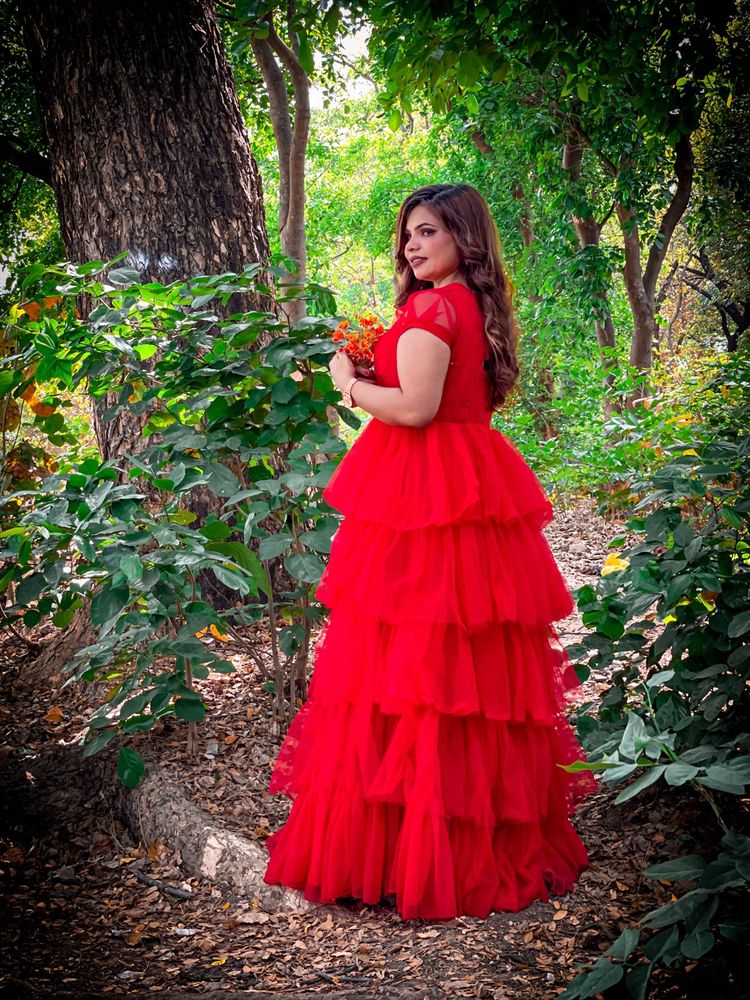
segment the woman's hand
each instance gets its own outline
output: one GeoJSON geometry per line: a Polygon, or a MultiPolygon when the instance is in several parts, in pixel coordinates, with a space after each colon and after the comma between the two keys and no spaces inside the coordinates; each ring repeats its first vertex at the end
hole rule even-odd
{"type": "Polygon", "coordinates": [[[347,383],[356,373],[355,366],[351,359],[343,348],[339,348],[329,362],[329,370],[333,381],[336,387],[341,391],[347,383]]]}
{"type": "Polygon", "coordinates": [[[355,376],[361,379],[370,381],[374,380],[375,375],[374,368],[360,364],[354,365],[344,348],[339,348],[329,363],[329,370],[335,386],[341,391],[351,378],[355,376]]]}

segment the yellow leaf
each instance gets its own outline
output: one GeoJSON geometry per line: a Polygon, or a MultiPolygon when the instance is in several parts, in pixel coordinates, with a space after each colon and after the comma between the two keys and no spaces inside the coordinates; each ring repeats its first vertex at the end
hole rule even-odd
{"type": "Polygon", "coordinates": [[[220,632],[216,625],[212,624],[211,623],[210,628],[211,634],[222,641],[226,642],[229,641],[229,637],[225,635],[220,632]]]}
{"type": "Polygon", "coordinates": [[[629,565],[629,561],[621,558],[620,556],[615,553],[610,553],[606,558],[600,574],[605,575],[609,573],[626,569],[629,565]]]}
{"type": "Polygon", "coordinates": [[[226,963],[227,959],[227,957],[223,957],[221,958],[216,960],[210,963],[211,967],[220,966],[226,963]]]}
{"type": "Polygon", "coordinates": [[[50,708],[44,717],[44,720],[50,723],[58,723],[62,721],[63,715],[62,708],[55,706],[50,708]]]}
{"type": "Polygon", "coordinates": [[[200,638],[204,636],[208,633],[209,629],[209,626],[206,626],[206,627],[194,633],[196,637],[200,638]]]}

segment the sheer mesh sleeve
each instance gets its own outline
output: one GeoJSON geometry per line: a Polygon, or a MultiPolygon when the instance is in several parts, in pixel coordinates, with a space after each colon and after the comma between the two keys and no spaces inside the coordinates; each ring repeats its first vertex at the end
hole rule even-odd
{"type": "Polygon", "coordinates": [[[449,345],[453,344],[457,331],[457,316],[455,308],[446,295],[442,294],[439,289],[426,289],[412,293],[405,304],[404,317],[407,329],[413,327],[424,329],[438,337],[449,345]]]}

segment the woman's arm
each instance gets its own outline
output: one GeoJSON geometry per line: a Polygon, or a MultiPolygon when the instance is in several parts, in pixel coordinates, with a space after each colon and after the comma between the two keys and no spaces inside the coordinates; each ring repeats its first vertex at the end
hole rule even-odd
{"type": "MultiPolygon", "coordinates": [[[[397,345],[397,368],[400,387],[379,386],[359,377],[351,392],[353,404],[386,423],[405,426],[423,427],[433,419],[439,407],[451,354],[449,345],[428,331],[414,327],[406,330],[400,335],[397,345]]],[[[343,389],[355,372],[354,366],[342,349],[333,358],[329,367],[335,384],[343,389]]]]}

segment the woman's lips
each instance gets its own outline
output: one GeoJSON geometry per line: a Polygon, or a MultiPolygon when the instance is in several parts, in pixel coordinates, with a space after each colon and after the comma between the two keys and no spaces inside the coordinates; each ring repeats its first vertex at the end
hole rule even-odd
{"type": "Polygon", "coordinates": [[[426,262],[426,258],[417,257],[412,259],[410,263],[413,268],[421,265],[426,262]]]}

